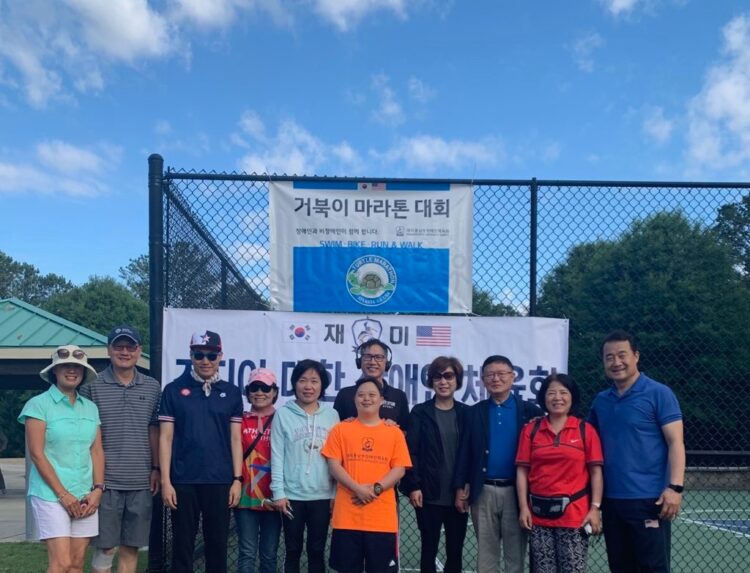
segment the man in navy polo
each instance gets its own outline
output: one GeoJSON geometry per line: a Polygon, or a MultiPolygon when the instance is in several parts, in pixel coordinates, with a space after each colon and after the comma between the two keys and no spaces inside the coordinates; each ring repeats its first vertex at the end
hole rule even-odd
{"type": "Polygon", "coordinates": [[[614,331],[605,338],[601,348],[605,373],[612,386],[596,395],[589,419],[599,432],[604,454],[604,480],[603,521],[610,570],[615,573],[670,573],[671,523],[680,510],[686,465],[682,416],[678,402],[672,390],[641,373],[638,366],[640,356],[635,338],[624,331],[614,331]]]}
{"type": "Polygon", "coordinates": [[[243,405],[240,389],[221,379],[219,373],[222,346],[220,337],[216,332],[206,331],[193,334],[190,345],[192,367],[164,388],[159,415],[161,429],[159,453],[162,471],[162,494],[165,505],[171,509],[173,538],[172,547],[172,572],[177,573],[191,573],[193,569],[193,555],[199,517],[202,517],[202,528],[205,547],[206,571],[213,573],[227,573],[226,563],[230,508],[236,506],[240,498],[242,477],[242,455],[241,428],[243,405]]]}
{"type": "Polygon", "coordinates": [[[515,372],[511,362],[506,356],[492,355],[485,360],[482,367],[482,378],[489,397],[471,407],[465,417],[465,427],[456,458],[452,485],[455,490],[455,506],[459,512],[466,513],[470,508],[478,545],[477,570],[483,573],[501,572],[500,562],[502,557],[505,573],[522,573],[526,544],[526,535],[518,520],[518,506],[515,487],[515,459],[520,431],[527,421],[543,413],[537,405],[523,400],[512,392],[515,372]]]}

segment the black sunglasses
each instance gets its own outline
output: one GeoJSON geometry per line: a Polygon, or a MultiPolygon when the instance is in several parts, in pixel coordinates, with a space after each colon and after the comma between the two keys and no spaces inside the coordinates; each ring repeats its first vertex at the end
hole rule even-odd
{"type": "Polygon", "coordinates": [[[247,392],[252,393],[259,391],[259,390],[264,393],[271,393],[275,387],[264,384],[257,382],[253,382],[248,385],[247,392]]]}
{"type": "Polygon", "coordinates": [[[200,351],[196,351],[192,353],[193,357],[196,361],[201,361],[206,357],[210,362],[214,362],[218,357],[218,353],[213,352],[205,353],[200,351]]]}
{"type": "MultiPolygon", "coordinates": [[[[61,359],[65,359],[70,358],[71,354],[70,350],[63,348],[59,348],[56,352],[57,356],[61,359]]],[[[76,359],[81,360],[86,358],[86,354],[82,350],[78,349],[72,352],[73,357],[76,359]]]]}

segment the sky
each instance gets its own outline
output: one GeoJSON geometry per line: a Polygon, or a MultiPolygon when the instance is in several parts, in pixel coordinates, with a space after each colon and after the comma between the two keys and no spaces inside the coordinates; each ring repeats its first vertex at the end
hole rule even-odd
{"type": "Polygon", "coordinates": [[[487,0],[163,0],[0,0],[0,193],[2,220],[0,250],[47,273],[57,273],[80,285],[93,275],[118,276],[118,269],[148,250],[147,157],[158,152],[175,169],[290,174],[384,177],[718,181],[747,181],[750,167],[750,4],[731,0],[552,0],[531,2],[487,0]]]}

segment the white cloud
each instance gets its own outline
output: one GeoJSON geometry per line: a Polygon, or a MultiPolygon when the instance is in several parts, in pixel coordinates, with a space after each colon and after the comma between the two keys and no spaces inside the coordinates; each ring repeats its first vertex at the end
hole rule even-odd
{"type": "Polygon", "coordinates": [[[78,147],[62,141],[51,141],[38,144],[37,149],[37,154],[41,162],[45,165],[63,173],[91,172],[96,173],[101,171],[102,165],[102,159],[96,154],[89,150],[78,147]]]}
{"type": "Polygon", "coordinates": [[[264,141],[266,139],[265,130],[265,126],[259,115],[254,110],[248,110],[243,113],[240,119],[239,125],[243,132],[260,141],[264,141]]]}
{"type": "Polygon", "coordinates": [[[378,98],[378,104],[377,108],[373,110],[372,115],[373,119],[382,124],[394,126],[402,124],[405,120],[403,110],[401,105],[397,99],[394,91],[390,86],[390,80],[388,76],[382,73],[372,76],[372,86],[378,98]]]}
{"type": "Polygon", "coordinates": [[[313,0],[315,10],[325,19],[331,22],[341,31],[348,31],[355,27],[364,17],[370,13],[382,10],[391,12],[401,19],[407,18],[407,10],[408,0],[313,0]]]}
{"type": "Polygon", "coordinates": [[[573,58],[579,69],[585,72],[592,72],[594,68],[594,60],[593,58],[594,52],[604,44],[603,38],[597,32],[590,32],[576,39],[573,44],[572,48],[573,58]]]}
{"type": "Polygon", "coordinates": [[[327,143],[312,134],[292,119],[288,119],[281,122],[276,134],[257,141],[255,147],[261,147],[260,151],[247,154],[240,159],[239,166],[243,171],[258,173],[274,173],[292,175],[317,175],[324,174],[322,170],[332,169],[338,172],[346,173],[359,167],[360,161],[358,154],[347,142],[327,143]]]}
{"type": "Polygon", "coordinates": [[[700,170],[701,168],[716,169],[743,167],[750,158],[750,16],[742,15],[734,18],[723,29],[723,53],[721,59],[707,71],[702,89],[692,100],[688,107],[688,157],[691,168],[700,170]]]}
{"type": "Polygon", "coordinates": [[[446,140],[439,137],[427,135],[419,135],[414,137],[404,138],[383,153],[372,152],[375,156],[380,158],[389,164],[400,163],[410,168],[423,170],[427,172],[435,172],[438,168],[445,169],[463,169],[471,172],[474,167],[485,166],[496,166],[506,161],[506,154],[503,143],[498,139],[490,137],[478,140],[446,140]]]}
{"type": "Polygon", "coordinates": [[[154,132],[158,135],[168,135],[172,133],[172,127],[169,121],[161,119],[157,122],[154,128],[154,132]]]}
{"type": "Polygon", "coordinates": [[[599,0],[611,14],[615,16],[632,12],[640,0],[599,0]]]}
{"type": "Polygon", "coordinates": [[[408,80],[408,90],[411,98],[420,103],[426,103],[435,97],[435,91],[428,86],[421,80],[413,76],[408,80]]]}
{"type": "Polygon", "coordinates": [[[647,111],[642,126],[644,133],[651,139],[660,144],[667,142],[671,137],[674,130],[674,121],[669,119],[664,116],[663,108],[659,107],[655,107],[647,111]]]}

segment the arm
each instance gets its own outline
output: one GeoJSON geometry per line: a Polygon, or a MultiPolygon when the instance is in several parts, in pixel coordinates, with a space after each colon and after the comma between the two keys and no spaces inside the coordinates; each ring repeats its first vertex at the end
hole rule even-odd
{"type": "Polygon", "coordinates": [[[532,530],[532,517],[530,508],[528,502],[528,479],[529,467],[525,465],[517,465],[516,470],[516,487],[519,509],[519,522],[522,528],[528,530],[532,530]]]}
{"type": "Polygon", "coordinates": [[[78,500],[64,487],[44,452],[45,443],[46,423],[42,420],[34,418],[26,418],[25,425],[26,441],[31,460],[42,478],[57,496],[59,501],[71,517],[81,517],[82,509],[78,500]]]}
{"type": "MultiPolygon", "coordinates": [[[[242,446],[241,423],[230,422],[231,442],[231,448],[233,472],[233,476],[242,476],[243,450],[242,446]]],[[[229,507],[236,507],[240,500],[242,488],[242,483],[234,479],[230,488],[229,497],[229,507]]]]}
{"type": "Polygon", "coordinates": [[[472,417],[475,414],[473,406],[471,410],[467,411],[464,418],[463,431],[456,456],[453,473],[452,486],[455,491],[455,497],[454,504],[457,510],[461,513],[467,513],[469,509],[470,486],[468,473],[471,462],[471,454],[472,432],[474,425],[472,417]]]}
{"type": "Polygon", "coordinates": [[[161,477],[159,469],[153,469],[160,467],[159,456],[159,443],[160,437],[159,424],[155,425],[150,425],[148,430],[149,432],[149,442],[151,454],[151,461],[152,469],[150,475],[150,490],[152,495],[156,495],[159,491],[161,477]]]}
{"type": "MultiPolygon", "coordinates": [[[[94,484],[100,484],[104,483],[104,455],[101,436],[101,428],[97,427],[96,435],[95,439],[90,448],[93,470],[93,480],[94,484]]],[[[99,506],[103,492],[98,488],[93,490],[85,496],[81,503],[83,508],[81,517],[87,517],[93,514],[99,506]]]]}
{"type": "Polygon", "coordinates": [[[284,433],[282,427],[283,414],[280,410],[276,415],[273,423],[271,427],[271,489],[273,498],[273,502],[277,510],[284,512],[289,504],[284,487],[285,440],[284,433]]]}
{"type": "MultiPolygon", "coordinates": [[[[328,465],[330,473],[335,480],[353,493],[353,497],[356,498],[356,503],[364,505],[372,501],[377,497],[374,492],[373,488],[373,484],[362,485],[357,483],[346,471],[341,463],[338,459],[328,458],[328,465]]],[[[396,482],[398,478],[396,478],[391,486],[396,482]]]]}
{"type": "Polygon", "coordinates": [[[603,494],[603,475],[602,466],[598,464],[591,464],[588,468],[590,476],[591,498],[591,506],[580,527],[584,527],[588,522],[591,526],[593,534],[599,534],[602,530],[601,512],[600,508],[603,494]]]}
{"type": "Polygon", "coordinates": [[[174,422],[162,421],[160,425],[159,452],[159,466],[164,469],[161,473],[161,483],[162,497],[165,505],[171,509],[177,509],[177,499],[176,492],[171,483],[170,474],[174,427],[174,422]]]}
{"type": "MultiPolygon", "coordinates": [[[[670,468],[670,484],[684,485],[686,459],[683,435],[683,420],[679,420],[662,426],[662,431],[668,447],[668,457],[670,468]]],[[[669,488],[665,489],[655,504],[662,506],[659,516],[662,519],[674,519],[679,512],[682,500],[682,495],[669,488]]]]}
{"type": "Polygon", "coordinates": [[[419,472],[419,451],[421,436],[421,424],[418,410],[413,410],[409,417],[406,435],[407,444],[412,463],[412,467],[407,471],[399,486],[401,492],[409,496],[410,502],[413,507],[422,507],[423,499],[421,488],[421,482],[419,472]]]}

